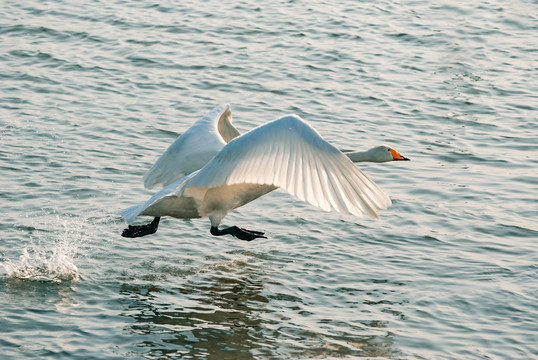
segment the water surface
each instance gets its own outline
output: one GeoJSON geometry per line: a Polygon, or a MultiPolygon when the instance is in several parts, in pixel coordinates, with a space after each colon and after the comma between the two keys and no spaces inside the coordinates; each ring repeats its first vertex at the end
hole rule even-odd
{"type": "Polygon", "coordinates": [[[214,1],[155,2],[141,1],[78,2],[4,1],[0,7],[0,194],[4,216],[0,226],[0,349],[5,359],[126,359],[209,358],[213,359],[330,358],[527,359],[537,357],[538,304],[537,152],[538,148],[536,35],[538,10],[535,2],[356,2],[295,1],[264,3],[249,1],[233,4],[214,1]],[[142,187],[142,175],[174,139],[214,106],[231,102],[235,123],[241,132],[290,112],[305,118],[330,142],[343,149],[364,149],[382,143],[390,144],[413,161],[359,166],[391,196],[394,204],[376,220],[322,211],[277,191],[228,215],[224,222],[266,231],[270,239],[246,243],[230,237],[211,237],[207,218],[188,221],[164,219],[156,235],[137,239],[122,239],[120,210],[152,195],[142,187]]]}

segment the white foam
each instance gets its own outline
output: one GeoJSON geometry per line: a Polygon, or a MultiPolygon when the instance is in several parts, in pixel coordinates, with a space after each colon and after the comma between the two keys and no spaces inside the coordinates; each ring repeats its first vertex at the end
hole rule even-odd
{"type": "Polygon", "coordinates": [[[80,232],[82,225],[71,219],[63,220],[57,217],[57,224],[64,229],[56,230],[58,226],[52,232],[40,233],[38,232],[36,236],[29,236],[30,242],[21,250],[21,254],[16,262],[5,258],[0,264],[12,279],[21,279],[37,281],[49,281],[53,282],[72,281],[78,280],[80,276],[75,260],[77,254],[77,250],[81,237],[80,232]]]}

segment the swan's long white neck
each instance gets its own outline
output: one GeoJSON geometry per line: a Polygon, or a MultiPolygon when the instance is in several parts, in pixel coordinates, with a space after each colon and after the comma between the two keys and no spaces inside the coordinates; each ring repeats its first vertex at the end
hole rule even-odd
{"type": "Polygon", "coordinates": [[[374,159],[373,160],[372,154],[368,151],[358,151],[356,152],[345,152],[344,154],[354,162],[379,162],[374,159]]]}
{"type": "Polygon", "coordinates": [[[372,148],[366,151],[358,151],[344,152],[344,154],[354,162],[378,162],[376,163],[386,162],[394,160],[392,153],[392,149],[386,145],[381,145],[372,148]]]}

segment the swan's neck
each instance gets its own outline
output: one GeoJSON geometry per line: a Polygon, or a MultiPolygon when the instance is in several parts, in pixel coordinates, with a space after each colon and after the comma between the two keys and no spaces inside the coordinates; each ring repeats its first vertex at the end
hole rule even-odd
{"type": "Polygon", "coordinates": [[[374,151],[369,150],[369,151],[346,152],[343,153],[354,162],[384,162],[378,158],[373,152],[374,151]]]}

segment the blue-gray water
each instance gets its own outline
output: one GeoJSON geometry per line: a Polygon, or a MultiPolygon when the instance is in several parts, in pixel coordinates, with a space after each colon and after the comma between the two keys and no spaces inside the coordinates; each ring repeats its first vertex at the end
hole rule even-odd
{"type": "Polygon", "coordinates": [[[2,359],[147,359],[188,358],[231,359],[375,357],[394,359],[526,359],[538,357],[538,118],[537,2],[533,1],[486,2],[294,1],[259,2],[193,1],[7,1],[0,3],[0,196],[3,214],[0,229],[0,350],[2,359]],[[120,211],[152,195],[142,187],[142,175],[174,139],[215,105],[231,102],[236,126],[243,132],[285,114],[296,113],[311,123],[326,139],[342,149],[361,149],[387,142],[413,161],[358,165],[390,195],[394,204],[377,221],[321,211],[277,191],[231,213],[223,222],[266,231],[270,238],[247,243],[230,237],[211,237],[207,218],[188,221],[164,219],[156,235],[135,239],[122,238],[120,211]]]}

